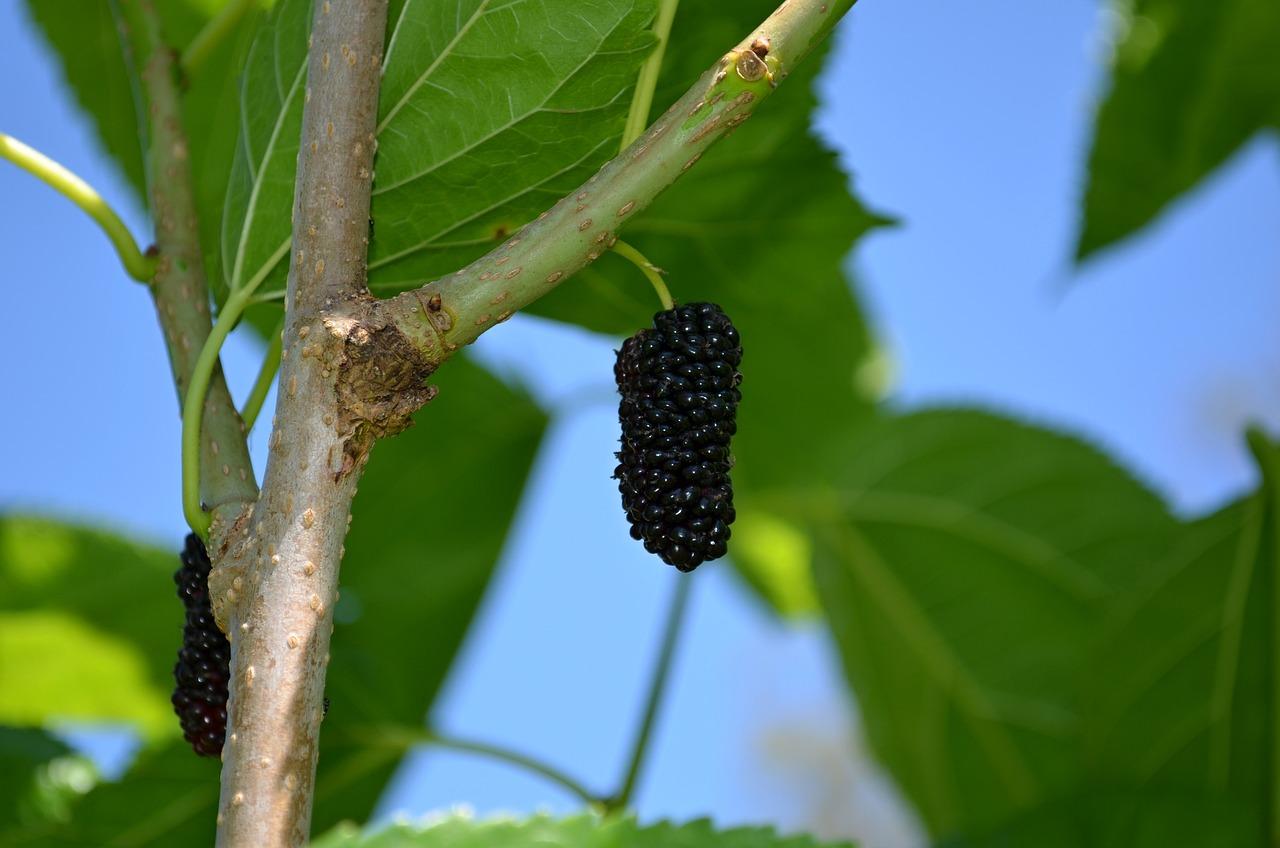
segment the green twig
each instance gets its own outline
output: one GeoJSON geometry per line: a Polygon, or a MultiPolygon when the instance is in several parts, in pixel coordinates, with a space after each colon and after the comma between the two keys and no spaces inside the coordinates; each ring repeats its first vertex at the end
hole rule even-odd
{"type": "Polygon", "coordinates": [[[180,58],[180,68],[187,77],[193,76],[214,51],[221,45],[247,13],[257,4],[260,0],[228,0],[215,16],[208,21],[183,52],[180,58]]]}
{"type": "MultiPolygon", "coordinates": [[[[211,519],[200,500],[200,442],[206,393],[218,364],[221,347],[247,307],[253,300],[253,294],[265,279],[279,257],[272,258],[248,284],[229,295],[199,353],[192,371],[191,381],[183,398],[181,455],[182,481],[182,496],[184,516],[193,532],[207,539],[211,519]]],[[[288,251],[289,244],[285,243],[276,253],[288,251]]]]}
{"type": "Polygon", "coordinates": [[[605,803],[582,783],[555,767],[542,762],[530,756],[495,745],[456,738],[428,732],[424,740],[426,744],[446,749],[475,754],[501,761],[534,773],[559,786],[577,797],[590,807],[601,809],[605,803]]]}
{"type": "Polygon", "coordinates": [[[126,271],[134,280],[149,284],[156,270],[156,259],[143,254],[124,223],[118,215],[94,189],[78,176],[47,156],[4,133],[0,133],[0,155],[39,179],[69,199],[96,222],[113,244],[126,271]]]}
{"type": "Polygon", "coordinates": [[[654,25],[654,32],[658,43],[640,70],[623,135],[620,150],[625,150],[646,128],[662,63],[679,0],[662,0],[654,25]]]}
{"type": "Polygon", "coordinates": [[[648,752],[652,734],[667,685],[676,647],[683,629],[692,583],[692,577],[680,576],[668,610],[661,647],[650,684],[642,718],[633,746],[628,766],[620,790],[604,802],[606,813],[625,809],[631,801],[648,752]]]}
{"type": "Polygon", "coordinates": [[[632,262],[647,278],[653,287],[665,310],[671,310],[675,305],[669,290],[661,276],[661,270],[648,261],[638,250],[625,242],[618,240],[613,247],[614,252],[632,262]]]}
{"type": "Polygon", "coordinates": [[[392,745],[400,749],[406,749],[414,745],[425,745],[487,757],[532,772],[559,786],[591,807],[602,810],[605,802],[581,782],[558,768],[526,754],[497,745],[465,739],[428,730],[395,726],[378,726],[354,730],[354,737],[367,746],[392,745]]]}
{"type": "Polygon", "coordinates": [[[270,341],[257,377],[240,413],[246,432],[251,431],[265,401],[280,365],[283,342],[283,317],[269,337],[270,341]]]}

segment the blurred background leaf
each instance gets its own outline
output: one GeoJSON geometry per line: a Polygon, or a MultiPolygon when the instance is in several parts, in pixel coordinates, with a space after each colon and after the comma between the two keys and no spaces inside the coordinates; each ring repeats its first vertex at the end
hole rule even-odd
{"type": "Polygon", "coordinates": [[[1177,527],[1157,498],[1092,449],[1071,439],[974,411],[935,411],[880,421],[848,440],[840,480],[773,494],[773,499],[814,525],[818,590],[874,750],[913,801],[933,834],[946,835],[989,827],[1073,787],[1084,767],[1080,753],[1081,690],[1091,648],[1114,591],[1132,585],[1177,527]]]}
{"type": "Polygon", "coordinates": [[[1153,221],[1168,204],[1196,186],[1261,129],[1280,129],[1280,63],[1276,59],[1276,46],[1280,41],[1280,5],[1271,0],[1223,0],[1209,3],[1192,0],[1141,0],[1116,5],[1120,25],[1113,63],[1111,89],[1097,116],[1087,184],[1083,201],[1083,225],[1076,251],[1080,261],[1140,230],[1153,221]]]}
{"type": "Polygon", "coordinates": [[[12,516],[0,517],[0,723],[38,725],[55,718],[121,721],[150,736],[178,734],[169,703],[173,665],[181,639],[183,618],[172,577],[178,565],[176,553],[129,542],[114,535],[42,518],[12,516]]]}

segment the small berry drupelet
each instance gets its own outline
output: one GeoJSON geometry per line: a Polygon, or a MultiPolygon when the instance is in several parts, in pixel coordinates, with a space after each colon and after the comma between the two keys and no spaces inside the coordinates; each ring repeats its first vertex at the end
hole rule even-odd
{"type": "Polygon", "coordinates": [[[187,535],[184,551],[181,555],[182,567],[174,574],[179,596],[187,609],[182,644],[174,669],[175,689],[171,700],[187,741],[200,756],[219,756],[223,748],[227,718],[230,648],[228,641],[215,622],[210,603],[207,583],[211,566],[204,544],[197,535],[187,535]]]}
{"type": "Polygon", "coordinates": [[[737,330],[717,304],[693,303],[656,313],[653,328],[642,330],[625,341],[615,363],[615,376],[620,396],[621,447],[615,472],[633,538],[642,540],[646,549],[682,571],[691,571],[703,562],[724,556],[735,514],[730,476],[730,439],[736,430],[742,350],[737,330]]]}

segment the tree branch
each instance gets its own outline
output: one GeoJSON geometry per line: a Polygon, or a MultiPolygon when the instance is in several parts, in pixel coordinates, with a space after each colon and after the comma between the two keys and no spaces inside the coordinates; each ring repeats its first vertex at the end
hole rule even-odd
{"type": "MultiPolygon", "coordinates": [[[[175,54],[165,43],[156,12],[150,0],[129,0],[133,13],[130,17],[140,28],[137,41],[141,46],[141,76],[149,119],[148,177],[159,253],[152,292],[166,342],[180,407],[184,402],[200,352],[212,329],[185,133],[183,129],[175,54]]],[[[219,366],[215,367],[204,399],[200,451],[201,467],[200,498],[207,508],[237,512],[258,494],[243,428],[219,366]]]]}
{"type": "Polygon", "coordinates": [[[359,474],[375,439],[407,427],[409,414],[429,398],[424,379],[431,368],[397,333],[378,322],[365,284],[374,135],[386,13],[386,0],[316,0],[293,214],[293,237],[276,410],[262,494],[254,509],[227,532],[209,581],[216,614],[230,636],[232,651],[228,731],[223,756],[218,845],[251,848],[302,845],[308,838],[328,653],[343,545],[359,474]]]}
{"type": "Polygon", "coordinates": [[[445,356],[540,297],[614,246],[620,229],[696,163],[707,149],[753,115],[758,106],[851,7],[857,0],[788,0],[710,69],[638,139],[581,186],[502,245],[456,273],[382,302],[386,315],[408,338],[421,340],[423,354],[434,357],[433,348],[443,345],[445,356]]]}

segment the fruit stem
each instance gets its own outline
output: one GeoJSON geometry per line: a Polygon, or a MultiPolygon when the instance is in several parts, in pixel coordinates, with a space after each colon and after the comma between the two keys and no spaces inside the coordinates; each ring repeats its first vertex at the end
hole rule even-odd
{"type": "Polygon", "coordinates": [[[692,575],[681,574],[677,578],[677,583],[669,604],[660,651],[652,676],[642,717],[633,746],[628,766],[620,790],[604,802],[605,813],[611,813],[626,809],[631,801],[649,750],[652,734],[668,682],[676,648],[683,630],[692,584],[692,575]]]}
{"type": "Polygon", "coordinates": [[[138,282],[149,284],[156,271],[157,258],[143,254],[124,223],[111,206],[85,181],[62,165],[9,135],[0,132],[0,155],[34,176],[70,200],[95,221],[111,241],[127,273],[138,282]]]}
{"type": "Polygon", "coordinates": [[[280,365],[283,342],[283,327],[284,321],[283,316],[270,335],[270,343],[266,352],[258,375],[241,411],[241,417],[244,422],[246,432],[251,431],[261,410],[280,365]]]}
{"type": "Polygon", "coordinates": [[[646,128],[662,63],[679,0],[662,0],[655,22],[653,31],[657,41],[655,48],[641,68],[621,142],[620,150],[625,150],[646,128]]]}
{"type": "Polygon", "coordinates": [[[674,302],[669,290],[661,276],[661,270],[648,261],[638,250],[626,242],[619,240],[613,246],[614,252],[628,260],[643,272],[652,285],[665,310],[670,310],[674,308],[674,302]]]}

